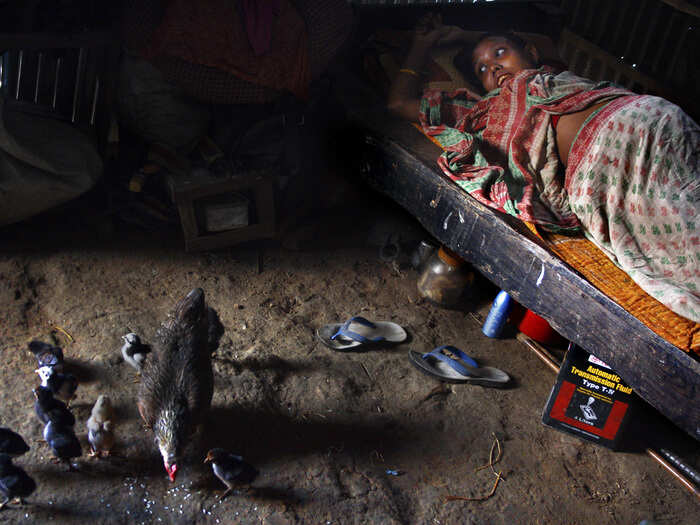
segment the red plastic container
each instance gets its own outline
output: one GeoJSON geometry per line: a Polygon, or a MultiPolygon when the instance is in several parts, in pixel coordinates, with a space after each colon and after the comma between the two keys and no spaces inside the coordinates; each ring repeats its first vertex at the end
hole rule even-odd
{"type": "Polygon", "coordinates": [[[554,330],[544,318],[527,309],[517,325],[518,329],[523,333],[534,340],[543,344],[555,344],[563,342],[563,337],[554,330]]]}

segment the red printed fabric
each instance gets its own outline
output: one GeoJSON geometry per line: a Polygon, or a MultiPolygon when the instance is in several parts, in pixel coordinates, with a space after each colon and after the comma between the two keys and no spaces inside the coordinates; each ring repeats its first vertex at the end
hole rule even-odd
{"type": "Polygon", "coordinates": [[[196,2],[181,0],[169,0],[162,23],[154,32],[147,47],[143,51],[144,58],[175,57],[191,63],[207,66],[228,72],[244,80],[263,86],[280,90],[287,90],[301,98],[307,97],[310,82],[309,43],[305,24],[300,15],[289,0],[278,0],[256,10],[247,2],[241,6],[228,0],[203,0],[196,2]]]}
{"type": "Polygon", "coordinates": [[[566,176],[566,187],[571,208],[580,220],[586,236],[623,270],[645,291],[673,311],[697,323],[700,319],[700,127],[677,106],[659,97],[637,95],[616,99],[595,114],[580,131],[570,153],[566,176]]]}
{"type": "Polygon", "coordinates": [[[551,116],[577,112],[601,101],[631,93],[607,83],[595,83],[567,72],[556,75],[546,67],[538,70],[523,70],[499,89],[493,90],[481,99],[465,88],[450,92],[426,91],[422,100],[419,118],[424,132],[438,141],[445,151],[438,159],[439,167],[462,188],[483,204],[554,231],[578,229],[580,224],[570,207],[564,185],[564,169],[558,157],[551,116]]]}

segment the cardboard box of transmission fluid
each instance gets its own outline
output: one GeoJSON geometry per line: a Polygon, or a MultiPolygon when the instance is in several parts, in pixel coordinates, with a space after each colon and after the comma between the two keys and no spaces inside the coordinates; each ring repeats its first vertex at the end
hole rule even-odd
{"type": "Polygon", "coordinates": [[[613,449],[618,448],[626,422],[630,419],[634,395],[631,387],[627,386],[615,372],[602,361],[579,347],[571,343],[559,372],[557,381],[551,392],[543,413],[543,423],[554,428],[613,449]]]}

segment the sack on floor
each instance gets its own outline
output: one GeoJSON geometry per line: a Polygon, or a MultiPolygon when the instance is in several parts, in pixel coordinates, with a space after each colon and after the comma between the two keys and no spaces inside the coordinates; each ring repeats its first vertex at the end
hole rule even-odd
{"type": "Polygon", "coordinates": [[[0,226],[21,221],[79,196],[92,188],[102,173],[102,161],[95,147],[88,136],[69,124],[53,119],[25,113],[9,108],[4,99],[0,97],[0,226]]]}

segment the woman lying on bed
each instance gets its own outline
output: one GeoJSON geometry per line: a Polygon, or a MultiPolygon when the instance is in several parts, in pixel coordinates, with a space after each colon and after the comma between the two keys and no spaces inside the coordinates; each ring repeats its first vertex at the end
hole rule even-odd
{"type": "Polygon", "coordinates": [[[396,114],[410,120],[419,119],[425,133],[435,138],[445,150],[438,160],[439,167],[463,189],[484,204],[550,230],[562,231],[580,229],[643,289],[675,312],[700,323],[700,127],[677,106],[659,97],[637,95],[607,82],[596,83],[567,72],[558,73],[545,66],[538,68],[538,51],[513,34],[486,34],[476,43],[471,54],[473,71],[487,92],[482,98],[465,88],[449,92],[426,91],[419,99],[420,71],[431,46],[457,42],[465,33],[459,28],[441,25],[433,18],[427,28],[417,29],[412,47],[390,90],[388,106],[396,114]]]}

